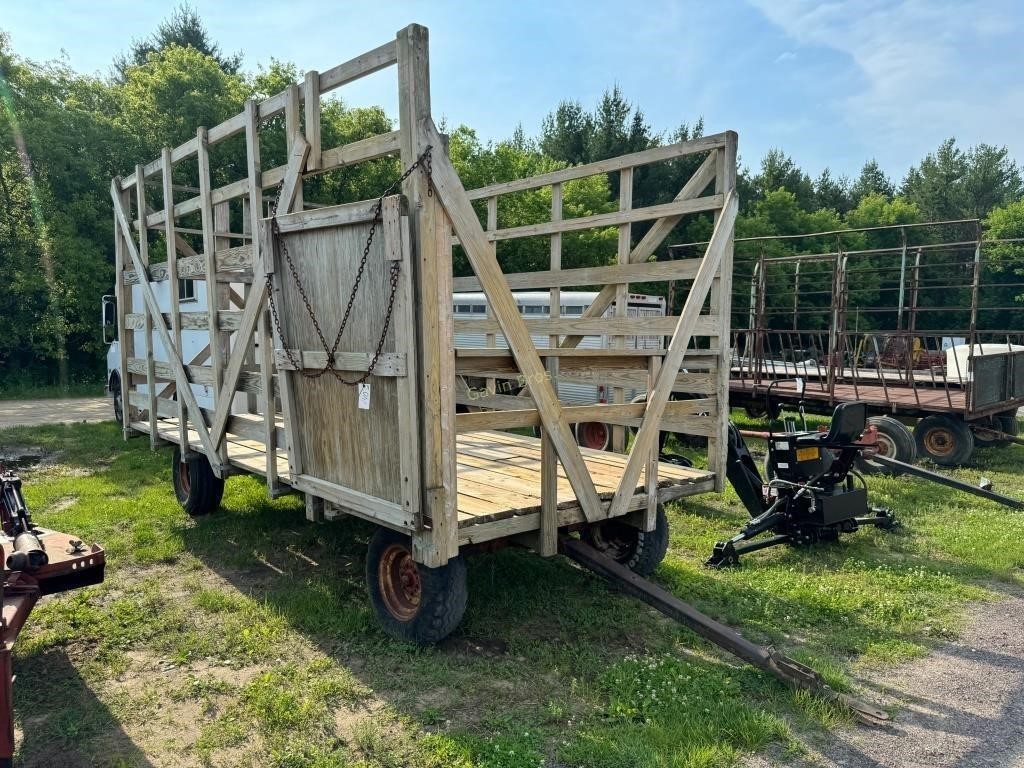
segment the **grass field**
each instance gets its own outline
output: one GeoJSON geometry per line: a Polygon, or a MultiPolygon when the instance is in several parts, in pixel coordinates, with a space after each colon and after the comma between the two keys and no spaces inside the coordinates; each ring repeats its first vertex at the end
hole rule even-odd
{"type": "MultiPolygon", "coordinates": [[[[16,651],[16,708],[22,766],[450,766],[725,767],[768,745],[778,754],[798,754],[804,739],[847,720],[845,714],[748,669],[562,559],[545,560],[515,549],[469,559],[470,603],[462,628],[439,648],[417,649],[393,641],[378,631],[367,608],[361,570],[370,527],[356,521],[309,525],[298,497],[267,502],[262,485],[251,477],[229,480],[221,512],[192,521],[177,506],[170,487],[170,449],[151,454],[143,440],[123,443],[113,423],[0,432],[0,446],[38,445],[55,455],[25,473],[27,498],[38,523],[102,542],[110,557],[106,584],[45,601],[36,609],[16,651]]],[[[896,533],[863,531],[827,548],[757,552],[739,569],[708,571],[701,564],[715,540],[731,534],[747,516],[732,491],[671,505],[672,549],[654,578],[702,610],[818,668],[838,687],[847,687],[863,665],[896,665],[926,653],[931,644],[956,633],[969,600],[999,600],[1001,591],[1020,584],[1024,553],[1024,516],[969,496],[914,480],[870,478],[873,503],[891,506],[905,525],[896,533]]],[[[1001,491],[1024,498],[1024,446],[977,452],[977,467],[956,473],[974,482],[983,471],[1001,491]]]]}

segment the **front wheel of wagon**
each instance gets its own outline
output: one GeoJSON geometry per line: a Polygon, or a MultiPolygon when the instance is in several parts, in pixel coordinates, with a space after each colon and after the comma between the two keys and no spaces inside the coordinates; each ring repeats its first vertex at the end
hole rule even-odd
{"type": "Polygon", "coordinates": [[[658,503],[655,528],[651,531],[645,532],[618,519],[608,520],[584,529],[582,537],[586,543],[643,577],[650,575],[663,560],[667,552],[669,540],[669,526],[663,505],[658,503]]]}
{"type": "Polygon", "coordinates": [[[208,514],[219,507],[223,495],[224,480],[215,475],[206,457],[198,453],[189,453],[182,462],[180,447],[175,445],[172,455],[172,482],[177,500],[188,514],[193,517],[208,514]]]}
{"type": "Polygon", "coordinates": [[[918,454],[942,466],[955,466],[965,464],[969,459],[975,447],[973,434],[965,422],[959,418],[942,414],[933,414],[920,420],[914,431],[918,449],[918,454]]]}
{"type": "Polygon", "coordinates": [[[371,538],[366,559],[366,582],[372,608],[385,631],[396,638],[420,644],[436,643],[450,634],[460,623],[466,608],[468,593],[465,561],[461,555],[452,558],[443,566],[431,568],[415,562],[410,537],[380,526],[371,538]]]}

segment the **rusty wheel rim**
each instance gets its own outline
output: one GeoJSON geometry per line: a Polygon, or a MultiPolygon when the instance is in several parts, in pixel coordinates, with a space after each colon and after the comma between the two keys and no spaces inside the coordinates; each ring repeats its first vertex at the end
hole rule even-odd
{"type": "Polygon", "coordinates": [[[598,422],[588,422],[580,425],[579,430],[579,440],[580,444],[587,448],[602,450],[608,445],[608,428],[604,423],[598,422]]]}
{"type": "Polygon", "coordinates": [[[876,439],[876,455],[892,458],[896,457],[897,450],[894,441],[886,435],[878,432],[876,439]]]}
{"type": "Polygon", "coordinates": [[[188,464],[185,462],[179,462],[177,470],[180,488],[186,497],[190,491],[190,476],[188,464]]]}
{"type": "Polygon", "coordinates": [[[951,431],[944,428],[937,428],[929,431],[925,436],[924,443],[926,448],[931,455],[944,457],[951,455],[955,449],[956,442],[951,431]]]}
{"type": "Polygon", "coordinates": [[[411,552],[407,547],[399,544],[392,544],[383,551],[378,570],[378,579],[381,596],[389,612],[400,621],[410,621],[419,610],[421,599],[421,582],[417,564],[413,559],[411,552]]]}

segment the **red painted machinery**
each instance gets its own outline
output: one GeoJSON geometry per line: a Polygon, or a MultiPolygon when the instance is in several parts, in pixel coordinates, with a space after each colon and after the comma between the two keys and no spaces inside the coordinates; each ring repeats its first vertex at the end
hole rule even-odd
{"type": "Polygon", "coordinates": [[[0,466],[0,559],[5,567],[2,588],[2,618],[0,622],[0,768],[7,768],[12,765],[14,749],[12,652],[14,644],[30,613],[40,597],[102,582],[104,577],[105,557],[103,549],[95,544],[89,546],[67,534],[34,526],[21,491],[22,482],[16,473],[0,466]]]}

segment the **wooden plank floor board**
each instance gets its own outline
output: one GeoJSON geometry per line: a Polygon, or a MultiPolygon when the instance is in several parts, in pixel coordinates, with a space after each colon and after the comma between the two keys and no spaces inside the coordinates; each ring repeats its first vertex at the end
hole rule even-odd
{"type": "MultiPolygon", "coordinates": [[[[540,488],[540,439],[507,432],[487,431],[461,434],[457,439],[458,498],[457,505],[459,527],[479,525],[538,513],[541,505],[540,488]]],[[[614,494],[628,459],[628,455],[583,449],[582,453],[600,499],[608,503],[614,494]]],[[[658,472],[659,485],[667,497],[675,498],[706,491],[714,477],[713,473],[661,462],[658,472]]],[[[231,434],[226,436],[230,464],[249,473],[263,475],[266,469],[264,443],[231,434]]],[[[579,510],[578,501],[560,464],[557,479],[557,506],[559,510],[579,510]]],[[[177,419],[170,418],[158,421],[158,435],[169,442],[178,442],[177,419]]],[[[289,475],[287,457],[283,451],[277,451],[277,468],[281,481],[287,483],[289,475]]],[[[193,430],[189,430],[188,439],[192,449],[201,452],[200,436],[193,430]]],[[[150,424],[141,421],[132,426],[147,433],[150,424]]],[[[641,480],[636,494],[644,493],[641,480]]]]}

